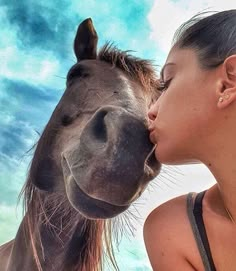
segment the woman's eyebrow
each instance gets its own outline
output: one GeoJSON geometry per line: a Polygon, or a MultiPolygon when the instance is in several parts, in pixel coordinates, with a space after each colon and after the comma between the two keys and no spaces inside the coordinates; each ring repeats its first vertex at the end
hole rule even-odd
{"type": "Polygon", "coordinates": [[[167,66],[177,65],[174,63],[170,62],[166,64],[165,64],[162,69],[160,73],[161,78],[163,78],[164,71],[167,66]]]}

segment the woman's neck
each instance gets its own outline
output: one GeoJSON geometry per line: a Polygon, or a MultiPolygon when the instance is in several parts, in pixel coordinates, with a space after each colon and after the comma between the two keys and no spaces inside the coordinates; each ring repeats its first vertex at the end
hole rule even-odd
{"type": "Polygon", "coordinates": [[[221,152],[215,158],[210,160],[210,162],[205,163],[214,176],[217,182],[217,184],[212,187],[209,191],[213,200],[215,207],[221,209],[224,214],[232,221],[236,221],[236,161],[236,153],[234,156],[232,152],[225,153],[221,152]]]}

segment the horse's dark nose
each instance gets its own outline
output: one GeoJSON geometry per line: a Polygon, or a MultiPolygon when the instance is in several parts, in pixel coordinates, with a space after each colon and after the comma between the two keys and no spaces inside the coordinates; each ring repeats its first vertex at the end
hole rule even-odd
{"type": "Polygon", "coordinates": [[[130,113],[124,109],[120,107],[112,106],[108,106],[102,108],[95,113],[88,123],[84,130],[84,137],[86,135],[86,140],[93,141],[93,145],[101,143],[105,147],[104,143],[108,143],[119,144],[122,148],[121,142],[125,145],[130,144],[128,145],[137,144],[144,144],[145,149],[150,148],[150,143],[147,139],[148,130],[144,119],[142,120],[135,115],[130,113]]]}
{"type": "Polygon", "coordinates": [[[108,127],[106,126],[110,125],[106,121],[109,116],[106,116],[112,114],[112,111],[110,111],[106,109],[101,109],[103,110],[98,111],[92,119],[90,123],[91,138],[92,136],[93,140],[96,140],[102,142],[106,142],[108,138],[108,130],[107,132],[108,127]]]}
{"type": "Polygon", "coordinates": [[[108,106],[100,109],[96,112],[88,122],[81,134],[76,164],[72,165],[73,175],[82,190],[94,198],[106,201],[109,200],[110,204],[123,205],[130,203],[146,185],[153,176],[147,176],[146,167],[146,163],[148,156],[153,148],[153,144],[149,141],[149,133],[145,122],[135,115],[120,107],[112,106],[108,106]]]}

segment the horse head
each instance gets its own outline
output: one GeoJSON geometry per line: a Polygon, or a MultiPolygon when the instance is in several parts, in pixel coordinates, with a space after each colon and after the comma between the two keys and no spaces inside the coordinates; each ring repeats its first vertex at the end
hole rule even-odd
{"type": "Polygon", "coordinates": [[[157,78],[150,62],[131,56],[126,52],[121,51],[107,43],[97,55],[97,45],[98,37],[90,18],[79,25],[74,42],[74,51],[77,61],[68,72],[65,92],[55,109],[39,141],[32,162],[30,176],[33,184],[41,190],[52,192],[65,193],[71,205],[84,216],[91,219],[102,218],[111,218],[126,210],[134,200],[139,197],[147,185],[158,173],[160,169],[160,164],[155,158],[153,151],[154,147],[150,141],[147,126],[147,112],[151,102],[158,95],[157,88],[157,78]]]}

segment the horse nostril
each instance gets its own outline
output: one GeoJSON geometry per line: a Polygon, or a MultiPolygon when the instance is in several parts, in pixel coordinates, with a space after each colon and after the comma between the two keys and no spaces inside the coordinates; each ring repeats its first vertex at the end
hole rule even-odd
{"type": "Polygon", "coordinates": [[[105,121],[105,117],[109,111],[103,110],[96,114],[96,116],[93,121],[92,133],[96,140],[104,142],[108,141],[107,140],[107,129],[105,121]]]}

